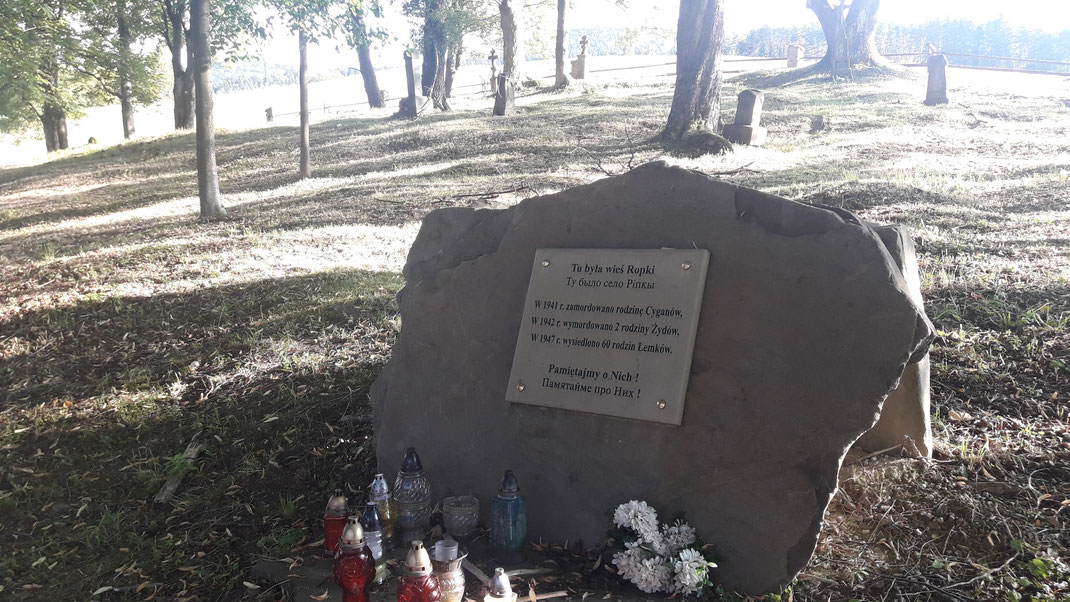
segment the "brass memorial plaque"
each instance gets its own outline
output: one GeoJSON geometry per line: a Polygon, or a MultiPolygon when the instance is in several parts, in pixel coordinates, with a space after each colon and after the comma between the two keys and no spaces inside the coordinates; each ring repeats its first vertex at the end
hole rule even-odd
{"type": "Polygon", "coordinates": [[[709,260],[709,251],[693,249],[537,249],[506,395],[507,401],[677,425],[681,423],[697,327],[709,260]]]}

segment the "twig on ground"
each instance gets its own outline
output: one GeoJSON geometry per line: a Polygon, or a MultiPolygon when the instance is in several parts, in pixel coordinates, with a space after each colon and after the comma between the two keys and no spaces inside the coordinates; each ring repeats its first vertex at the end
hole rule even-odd
{"type": "Polygon", "coordinates": [[[204,448],[204,444],[196,443],[196,439],[200,433],[197,433],[191,440],[181,457],[183,464],[175,474],[171,475],[154,499],[155,504],[164,504],[171,498],[177,489],[185,475],[190,469],[184,464],[190,464],[204,448]]]}
{"type": "Polygon", "coordinates": [[[867,455],[852,461],[846,465],[851,465],[858,464],[864,461],[881,455],[895,450],[900,448],[904,445],[901,443],[896,445],[867,455]]]}

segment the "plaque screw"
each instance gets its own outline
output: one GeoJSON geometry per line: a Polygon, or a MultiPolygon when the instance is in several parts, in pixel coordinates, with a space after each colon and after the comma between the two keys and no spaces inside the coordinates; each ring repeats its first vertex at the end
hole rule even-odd
{"type": "Polygon", "coordinates": [[[550,261],[548,260],[543,260],[541,263],[544,268],[549,267],[550,263],[550,261]]]}
{"type": "Polygon", "coordinates": [[[522,380],[517,384],[517,388],[518,392],[523,392],[525,389],[525,385],[522,380]]]}
{"type": "Polygon", "coordinates": [[[664,400],[659,400],[657,403],[658,410],[665,409],[666,405],[666,403],[664,400]]]}
{"type": "Polygon", "coordinates": [[[683,270],[689,270],[691,267],[691,263],[689,262],[684,262],[681,266],[683,270]]]}

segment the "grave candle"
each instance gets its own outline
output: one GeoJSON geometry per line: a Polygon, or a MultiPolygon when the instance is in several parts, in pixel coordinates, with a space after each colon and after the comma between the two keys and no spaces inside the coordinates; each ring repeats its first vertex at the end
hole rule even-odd
{"type": "Polygon", "coordinates": [[[523,544],[526,537],[526,501],[519,488],[517,480],[512,470],[506,470],[503,475],[498,493],[492,503],[492,542],[495,547],[501,550],[512,551],[518,550],[523,544]]]}
{"type": "Polygon", "coordinates": [[[387,575],[383,543],[383,525],[378,510],[376,502],[368,501],[362,516],[367,544],[375,561],[375,584],[384,584],[387,575]]]}
{"type": "Polygon", "coordinates": [[[333,568],[334,579],[343,591],[343,602],[368,602],[367,590],[374,578],[376,573],[374,558],[366,543],[363,529],[356,517],[350,517],[338,543],[333,568]]]}
{"type": "Polygon", "coordinates": [[[398,513],[397,505],[391,494],[390,489],[382,474],[376,474],[370,487],[371,491],[370,499],[376,503],[380,519],[383,525],[383,541],[384,551],[393,549],[396,536],[396,529],[398,513]]]}
{"type": "Polygon", "coordinates": [[[347,500],[340,490],[336,489],[334,495],[330,496],[325,512],[324,519],[324,544],[327,551],[332,554],[336,551],[338,541],[341,536],[346,525],[347,513],[347,500]]]}
{"type": "Polygon", "coordinates": [[[432,573],[432,568],[429,556],[421,540],[411,541],[411,546],[406,558],[405,569],[399,581],[397,598],[398,602],[439,602],[442,596],[439,581],[432,573]]]}
{"type": "Polygon", "coordinates": [[[394,491],[399,512],[398,521],[404,539],[409,541],[421,539],[429,523],[431,509],[430,504],[430,491],[429,484],[423,472],[421,460],[414,447],[409,447],[403,462],[395,484],[394,491]]]}

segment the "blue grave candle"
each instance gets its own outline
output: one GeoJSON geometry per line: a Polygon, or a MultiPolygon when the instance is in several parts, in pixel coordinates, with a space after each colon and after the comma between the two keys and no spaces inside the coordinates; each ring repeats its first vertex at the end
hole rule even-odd
{"type": "Polygon", "coordinates": [[[527,534],[526,517],[526,501],[519,488],[517,480],[512,470],[505,470],[498,493],[492,503],[492,542],[496,549],[510,551],[517,550],[523,545],[527,534]]]}

